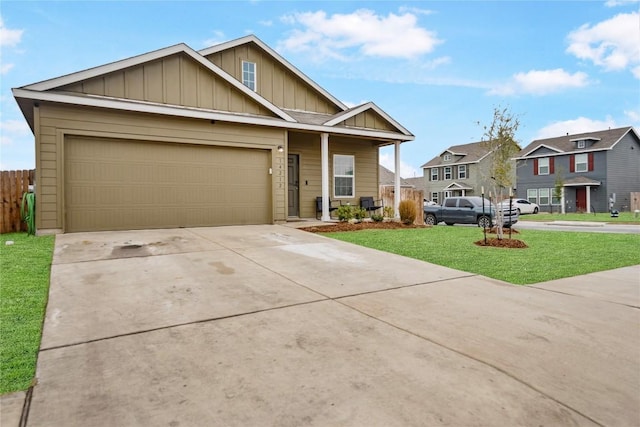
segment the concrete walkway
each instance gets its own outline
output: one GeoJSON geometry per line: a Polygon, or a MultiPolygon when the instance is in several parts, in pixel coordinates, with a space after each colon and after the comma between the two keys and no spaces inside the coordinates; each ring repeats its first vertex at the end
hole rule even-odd
{"type": "Polygon", "coordinates": [[[37,370],[37,382],[23,414],[20,396],[2,398],[2,427],[18,425],[21,413],[26,426],[134,426],[267,425],[366,426],[640,425],[640,266],[523,287],[329,239],[284,226],[229,227],[57,235],[49,300],[37,370]]]}

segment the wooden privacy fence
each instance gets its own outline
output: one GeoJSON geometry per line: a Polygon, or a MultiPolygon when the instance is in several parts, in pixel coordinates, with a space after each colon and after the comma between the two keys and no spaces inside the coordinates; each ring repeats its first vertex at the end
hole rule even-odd
{"type": "Polygon", "coordinates": [[[29,185],[34,185],[35,175],[35,170],[19,170],[15,171],[0,171],[0,196],[2,204],[0,215],[0,234],[12,232],[27,231],[26,223],[23,222],[20,215],[20,210],[23,194],[29,190],[29,185]]]}
{"type": "Polygon", "coordinates": [[[630,195],[630,210],[631,212],[635,212],[636,210],[640,210],[640,192],[631,192],[630,195]]]}
{"type": "MultiPolygon", "coordinates": [[[[416,205],[416,220],[413,222],[418,225],[424,225],[423,205],[424,199],[423,191],[410,187],[401,187],[400,191],[401,195],[400,200],[413,200],[416,205]]],[[[383,206],[394,206],[394,194],[395,196],[394,186],[380,186],[379,190],[380,194],[379,196],[383,203],[383,206]]]]}

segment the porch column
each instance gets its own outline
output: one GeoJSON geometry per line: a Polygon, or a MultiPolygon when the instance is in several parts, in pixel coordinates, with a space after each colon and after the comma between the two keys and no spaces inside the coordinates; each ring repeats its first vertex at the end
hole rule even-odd
{"type": "Polygon", "coordinates": [[[565,187],[562,187],[561,194],[561,213],[564,214],[566,213],[565,204],[565,187]]]}
{"type": "Polygon", "coordinates": [[[394,207],[393,205],[395,219],[400,219],[399,209],[401,193],[400,180],[400,141],[395,141],[395,147],[394,155],[395,165],[394,188],[394,207]]]}
{"type": "Polygon", "coordinates": [[[330,201],[329,190],[330,186],[329,179],[329,168],[328,141],[329,137],[328,133],[321,133],[321,175],[322,183],[321,181],[322,191],[322,212],[321,221],[330,221],[330,216],[329,207],[330,201]]]}
{"type": "Polygon", "coordinates": [[[591,202],[590,198],[590,186],[586,186],[586,212],[589,213],[590,213],[590,206],[591,202]]]}

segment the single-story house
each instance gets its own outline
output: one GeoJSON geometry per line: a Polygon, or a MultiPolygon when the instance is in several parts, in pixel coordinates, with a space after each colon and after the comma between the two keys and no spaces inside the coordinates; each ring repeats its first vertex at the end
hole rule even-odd
{"type": "Polygon", "coordinates": [[[322,219],[329,220],[328,199],[335,199],[357,205],[360,197],[378,195],[378,153],[381,146],[394,145],[397,164],[402,142],[413,140],[415,136],[371,101],[350,109],[255,36],[251,35],[198,51],[181,44],[14,89],[13,94],[34,135],[36,158],[36,225],[39,233],[279,223],[292,217],[315,218],[317,196],[323,196],[322,219]]]}

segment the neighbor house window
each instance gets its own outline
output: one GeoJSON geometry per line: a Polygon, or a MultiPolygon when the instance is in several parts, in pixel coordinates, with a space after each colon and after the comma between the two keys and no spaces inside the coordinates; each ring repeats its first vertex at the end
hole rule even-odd
{"type": "Polygon", "coordinates": [[[432,192],[431,195],[431,201],[435,203],[439,203],[438,198],[438,192],[432,192]]]}
{"type": "Polygon", "coordinates": [[[538,203],[537,199],[538,195],[538,193],[537,189],[528,189],[527,192],[527,200],[532,203],[538,203]]]}
{"type": "Polygon", "coordinates": [[[466,165],[459,165],[458,168],[458,179],[466,179],[467,177],[467,170],[466,165]]]}
{"type": "Polygon", "coordinates": [[[538,175],[548,175],[549,173],[549,158],[542,158],[538,159],[538,175]]]}
{"type": "Polygon", "coordinates": [[[579,140],[577,143],[577,148],[582,149],[580,148],[585,148],[586,144],[587,143],[583,140],[579,140]]]}
{"type": "Polygon", "coordinates": [[[334,193],[335,197],[354,197],[355,192],[354,189],[354,155],[336,155],[333,156],[334,193]]]}
{"type": "Polygon", "coordinates": [[[438,181],[438,168],[431,168],[431,180],[434,181],[438,181]]]}
{"type": "Polygon", "coordinates": [[[588,155],[585,153],[581,154],[576,154],[575,157],[575,172],[584,172],[588,171],[588,155]]]}
{"type": "Polygon", "coordinates": [[[552,204],[555,205],[560,205],[561,203],[561,195],[560,193],[560,197],[556,197],[555,188],[551,188],[550,191],[552,195],[552,204]]]}
{"type": "Polygon", "coordinates": [[[539,194],[539,205],[549,205],[550,203],[550,193],[549,188],[542,188],[538,190],[539,194]]]}
{"type": "Polygon", "coordinates": [[[249,88],[254,91],[256,91],[256,64],[252,62],[242,61],[242,83],[249,88]]]}
{"type": "Polygon", "coordinates": [[[451,154],[448,153],[444,155],[444,161],[451,161],[451,154]]]}
{"type": "Polygon", "coordinates": [[[451,180],[452,178],[452,168],[450,167],[445,167],[444,170],[444,179],[447,180],[451,180]]]}

